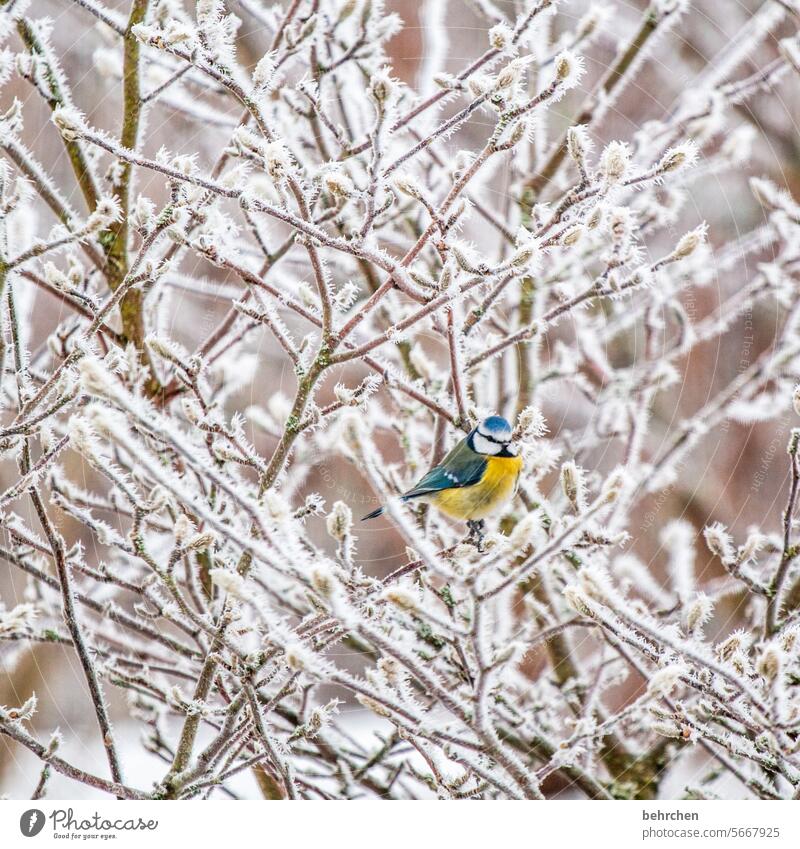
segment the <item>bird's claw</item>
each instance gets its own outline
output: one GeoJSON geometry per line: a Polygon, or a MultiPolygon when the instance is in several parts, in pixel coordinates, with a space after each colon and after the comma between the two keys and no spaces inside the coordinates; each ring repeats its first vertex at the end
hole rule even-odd
{"type": "Polygon", "coordinates": [[[469,533],[466,541],[470,544],[474,545],[479,552],[483,552],[484,526],[484,520],[468,520],[467,525],[469,529],[469,533]]]}

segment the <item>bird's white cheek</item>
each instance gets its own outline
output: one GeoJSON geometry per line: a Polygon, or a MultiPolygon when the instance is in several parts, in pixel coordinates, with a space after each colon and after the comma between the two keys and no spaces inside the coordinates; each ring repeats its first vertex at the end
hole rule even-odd
{"type": "Polygon", "coordinates": [[[473,439],[473,446],[476,452],[485,455],[494,455],[498,453],[502,450],[502,446],[484,437],[480,433],[476,433],[473,439]]]}

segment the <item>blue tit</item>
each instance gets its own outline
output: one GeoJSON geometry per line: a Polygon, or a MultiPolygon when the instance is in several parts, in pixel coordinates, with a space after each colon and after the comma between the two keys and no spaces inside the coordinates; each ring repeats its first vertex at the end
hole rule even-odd
{"type": "MultiPolygon", "coordinates": [[[[430,470],[414,487],[401,496],[402,501],[417,499],[430,503],[446,515],[467,522],[472,533],[480,533],[483,519],[497,512],[515,494],[522,466],[522,459],[519,455],[519,447],[512,440],[512,430],[508,420],[495,415],[485,419],[448,453],[439,465],[430,470]]],[[[385,512],[383,506],[365,516],[363,520],[375,518],[385,512]]]]}

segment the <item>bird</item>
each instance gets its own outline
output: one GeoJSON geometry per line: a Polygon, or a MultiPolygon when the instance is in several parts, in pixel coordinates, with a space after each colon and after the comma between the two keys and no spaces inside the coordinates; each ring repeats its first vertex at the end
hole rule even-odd
{"type": "MultiPolygon", "coordinates": [[[[484,519],[497,512],[515,494],[523,464],[518,445],[514,442],[511,424],[500,415],[491,415],[483,420],[443,458],[441,462],[425,474],[415,486],[399,497],[404,502],[417,499],[430,503],[447,516],[466,522],[469,529],[469,539],[479,545],[483,535],[484,519]]],[[[363,517],[363,522],[380,516],[386,509],[382,506],[363,517]]]]}

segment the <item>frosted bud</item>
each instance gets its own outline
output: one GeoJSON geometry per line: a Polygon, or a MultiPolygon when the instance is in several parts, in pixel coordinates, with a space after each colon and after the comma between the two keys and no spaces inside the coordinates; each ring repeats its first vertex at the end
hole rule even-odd
{"type": "Polygon", "coordinates": [[[601,155],[599,169],[604,180],[609,184],[613,184],[617,183],[623,179],[628,169],[630,158],[630,150],[626,143],[618,141],[611,141],[604,149],[601,155]]]}
{"type": "Polygon", "coordinates": [[[739,653],[741,649],[746,647],[745,635],[740,631],[735,631],[715,647],[716,654],[723,660],[730,660],[735,654],[739,653]]]}
{"type": "Polygon", "coordinates": [[[516,268],[525,268],[530,265],[533,260],[537,257],[537,252],[535,248],[530,246],[523,246],[516,251],[512,256],[509,263],[516,268]]]}
{"type": "Polygon", "coordinates": [[[35,693],[21,705],[16,708],[7,708],[0,705],[0,718],[17,722],[29,721],[36,712],[38,701],[35,693]]]}
{"type": "Polygon", "coordinates": [[[252,152],[261,153],[263,149],[263,139],[246,126],[240,125],[234,131],[232,135],[232,143],[239,149],[252,152]]]}
{"type": "Polygon", "coordinates": [[[556,79],[567,89],[575,87],[579,82],[585,70],[583,58],[569,51],[563,51],[556,56],[554,66],[556,79]]]}
{"type": "Polygon", "coordinates": [[[579,242],[583,235],[584,231],[584,227],[580,224],[575,224],[564,231],[560,238],[560,243],[564,246],[572,246],[579,242]]]}
{"type": "Polygon", "coordinates": [[[217,534],[210,530],[207,530],[192,537],[185,543],[185,548],[195,551],[201,551],[214,546],[217,540],[217,534]]]}
{"type": "Polygon", "coordinates": [[[102,362],[94,357],[88,356],[82,359],[78,367],[80,383],[84,393],[103,396],[109,394],[114,388],[114,379],[102,362]]]}
{"type": "Polygon", "coordinates": [[[72,416],[69,421],[69,427],[70,445],[77,452],[91,461],[96,458],[99,452],[99,447],[96,435],[87,421],[82,418],[77,416],[72,416]]]}
{"type": "Polygon", "coordinates": [[[368,696],[358,693],[360,694],[356,694],[356,700],[363,706],[379,716],[386,718],[391,717],[391,712],[379,702],[368,696]]]}
{"type": "Polygon", "coordinates": [[[740,548],[738,554],[738,559],[740,563],[746,563],[755,559],[766,544],[768,539],[762,533],[757,530],[753,530],[749,534],[744,543],[740,548]]]}
{"type": "Polygon", "coordinates": [[[585,222],[587,229],[592,230],[596,229],[602,225],[605,218],[607,210],[603,205],[599,204],[593,208],[585,222]]]}
{"type": "Polygon", "coordinates": [[[392,604],[405,611],[410,612],[417,610],[418,606],[417,598],[410,592],[400,587],[390,587],[384,591],[383,598],[392,604]]]}
{"type": "Polygon", "coordinates": [[[800,416],[800,383],[794,387],[792,401],[794,410],[796,414],[800,416]]]}
{"type": "Polygon", "coordinates": [[[181,406],[186,419],[193,424],[198,424],[204,417],[203,411],[200,405],[195,399],[187,398],[183,398],[181,401],[181,406]]]}
{"type": "Polygon", "coordinates": [[[800,626],[794,625],[786,628],[781,638],[783,651],[792,652],[795,648],[798,642],[798,635],[800,632],[800,626]]]}
{"type": "Polygon", "coordinates": [[[341,383],[337,383],[334,387],[334,395],[341,404],[349,406],[353,403],[356,397],[354,392],[352,389],[341,383]]]}
{"type": "Polygon", "coordinates": [[[585,593],[576,585],[569,585],[562,591],[565,599],[570,607],[583,616],[592,617],[592,611],[585,593]]]}
{"type": "Polygon", "coordinates": [[[333,699],[325,705],[316,707],[311,711],[306,722],[306,734],[311,738],[315,737],[319,731],[328,726],[332,721],[333,715],[339,712],[338,706],[341,702],[337,699],[333,699]]]}
{"type": "Polygon", "coordinates": [[[265,168],[270,177],[276,182],[281,181],[291,169],[292,165],[291,155],[286,145],[283,141],[274,141],[265,145],[263,154],[264,156],[265,168]]]}
{"type": "Polygon", "coordinates": [[[47,751],[48,755],[52,756],[60,748],[63,738],[59,730],[55,730],[51,735],[48,742],[47,751]]]}
{"type": "Polygon", "coordinates": [[[670,738],[680,738],[683,736],[681,727],[670,721],[659,721],[651,724],[650,729],[658,735],[670,738]]]}
{"type": "Polygon", "coordinates": [[[609,7],[595,4],[592,4],[579,21],[576,30],[576,35],[579,40],[584,40],[594,33],[604,24],[611,14],[609,7]]]}
{"type": "Polygon", "coordinates": [[[340,22],[344,21],[348,17],[354,12],[358,4],[358,0],[344,0],[340,5],[338,20],[340,22]]]}
{"type": "Polygon", "coordinates": [[[183,363],[188,357],[188,353],[182,346],[167,338],[158,336],[155,334],[148,334],[145,340],[148,347],[156,354],[164,359],[174,362],[176,361],[183,363]]]}
{"type": "Polygon", "coordinates": [[[701,632],[702,626],[712,617],[714,608],[712,601],[703,593],[698,593],[695,599],[687,606],[685,619],[687,631],[693,635],[697,635],[701,632]]]}
{"type": "Polygon", "coordinates": [[[592,142],[584,125],[576,125],[569,128],[567,135],[567,149],[570,156],[577,164],[582,164],[587,154],[592,148],[592,142]]]}
{"type": "Polygon", "coordinates": [[[461,82],[451,74],[441,72],[434,75],[432,79],[433,83],[438,87],[445,90],[460,90],[462,87],[461,82]]]}
{"type": "Polygon", "coordinates": [[[222,591],[229,595],[241,600],[245,600],[247,596],[247,592],[245,588],[245,579],[236,572],[225,568],[214,568],[209,573],[212,583],[222,591]]]}
{"type": "Polygon", "coordinates": [[[609,503],[616,501],[629,484],[629,478],[624,468],[618,467],[610,473],[604,482],[601,491],[600,496],[604,502],[609,503]]]}
{"type": "Polygon", "coordinates": [[[459,149],[452,160],[454,172],[458,173],[462,173],[471,166],[475,159],[475,155],[472,151],[465,149],[459,149]]]}
{"type": "Polygon", "coordinates": [[[155,205],[150,199],[143,195],[138,195],[131,214],[131,220],[134,226],[138,229],[146,230],[153,224],[155,213],[155,205]]]}
{"type": "Polygon", "coordinates": [[[480,262],[471,246],[462,242],[453,242],[451,245],[451,251],[457,265],[463,270],[469,273],[476,274],[480,273],[477,267],[480,262]]]}
{"type": "Polygon", "coordinates": [[[571,461],[562,464],[560,477],[562,490],[575,511],[580,512],[586,508],[586,487],[584,470],[571,461]]]}
{"type": "Polygon", "coordinates": [[[488,37],[490,47],[499,51],[504,51],[513,45],[513,31],[506,23],[502,22],[497,24],[489,30],[488,37]]]}
{"type": "Polygon", "coordinates": [[[56,384],[55,391],[57,395],[62,396],[70,395],[76,390],[78,383],[77,376],[73,369],[67,369],[61,373],[56,384]]]}
{"type": "Polygon", "coordinates": [[[285,660],[290,669],[297,671],[303,671],[308,665],[308,650],[301,644],[298,643],[294,644],[287,644],[285,648],[285,660]]]}
{"type": "Polygon", "coordinates": [[[482,96],[488,92],[492,86],[493,81],[485,75],[481,74],[474,74],[469,78],[468,83],[469,90],[476,98],[482,96]]]}
{"type": "Polygon", "coordinates": [[[326,173],[323,179],[327,191],[335,197],[342,198],[347,198],[351,196],[354,190],[353,182],[345,172],[339,169],[332,169],[326,173]]]}
{"type": "Polygon", "coordinates": [[[510,260],[510,264],[516,268],[526,268],[536,263],[540,257],[540,245],[533,235],[525,227],[520,227],[516,236],[516,250],[510,260]]]}
{"type": "Polygon", "coordinates": [[[180,514],[175,521],[173,528],[173,533],[177,544],[182,547],[186,544],[188,540],[194,536],[196,530],[194,525],[185,514],[180,514]]]}
{"type": "Polygon", "coordinates": [[[75,109],[67,107],[59,107],[52,112],[52,120],[58,129],[63,138],[67,141],[74,141],[85,129],[82,114],[75,109]]]}
{"type": "Polygon", "coordinates": [[[22,103],[18,98],[14,98],[12,105],[8,110],[0,115],[0,132],[5,135],[12,136],[17,134],[21,131],[23,126],[22,115],[22,103]]]}
{"type": "Polygon", "coordinates": [[[290,518],[291,514],[291,509],[289,504],[285,497],[273,490],[269,490],[264,497],[264,503],[269,517],[278,523],[284,522],[290,518]]]}
{"type": "Polygon", "coordinates": [[[547,432],[547,428],[544,416],[538,408],[533,406],[528,406],[523,409],[517,417],[516,432],[519,436],[526,439],[541,438],[547,432]]]}
{"type": "Polygon", "coordinates": [[[693,141],[689,140],[677,146],[669,149],[668,149],[660,161],[657,167],[660,172],[672,172],[677,171],[683,168],[690,167],[696,163],[698,154],[697,147],[693,141]]]}
{"type": "Polygon", "coordinates": [[[495,665],[504,664],[510,661],[516,655],[522,652],[522,647],[520,643],[512,641],[505,646],[497,650],[494,656],[493,662],[495,665]]]}
{"type": "Polygon", "coordinates": [[[322,512],[325,502],[323,498],[317,493],[312,492],[305,497],[304,510],[307,515],[319,516],[322,512]]]}
{"type": "Polygon", "coordinates": [[[333,505],[331,510],[326,519],[326,527],[329,534],[332,538],[340,541],[346,537],[351,531],[353,518],[351,510],[348,505],[341,501],[337,501],[333,505]]]}
{"type": "Polygon", "coordinates": [[[519,521],[515,525],[509,537],[509,544],[511,548],[517,551],[523,551],[530,546],[534,546],[541,532],[541,528],[539,516],[535,511],[526,515],[519,521]]]}
{"type": "Polygon", "coordinates": [[[416,199],[422,198],[423,189],[416,179],[409,175],[400,173],[394,178],[394,185],[397,190],[404,194],[416,199]]]}
{"type": "Polygon", "coordinates": [[[170,164],[173,169],[183,176],[189,177],[194,171],[196,167],[196,160],[194,154],[184,154],[173,157],[170,164]]]}
{"type": "Polygon", "coordinates": [[[173,46],[192,39],[195,37],[195,30],[190,26],[177,19],[171,19],[164,28],[162,38],[165,44],[169,46],[173,46]]]}
{"type": "Polygon", "coordinates": [[[156,513],[160,512],[169,502],[169,492],[160,485],[156,485],[150,492],[148,500],[148,509],[153,512],[156,513]]]}
{"type": "Polygon", "coordinates": [[[786,193],[775,185],[772,181],[763,178],[755,177],[751,177],[750,182],[751,190],[756,198],[762,205],[768,209],[775,209],[784,208],[786,203],[786,193]]]}
{"type": "Polygon", "coordinates": [[[31,603],[23,603],[16,606],[9,611],[4,612],[0,606],[0,634],[5,633],[19,632],[27,629],[32,626],[34,620],[38,614],[37,609],[31,603]]]}
{"type": "Polygon", "coordinates": [[[219,19],[221,12],[220,5],[218,0],[196,0],[196,15],[198,23],[203,26],[207,26],[215,22],[219,19]]]}
{"type": "Polygon", "coordinates": [[[61,291],[69,291],[73,288],[68,277],[62,272],[51,262],[46,262],[44,268],[44,273],[46,281],[55,288],[61,291]]]}
{"type": "Polygon", "coordinates": [[[707,546],[712,553],[725,563],[730,563],[736,561],[736,555],[732,538],[728,533],[724,525],[718,522],[706,527],[703,531],[707,546]]]}
{"type": "Polygon", "coordinates": [[[272,82],[275,71],[275,63],[273,54],[268,52],[263,55],[256,65],[252,75],[253,83],[257,88],[269,88],[271,82],[272,82]]]}
{"type": "Polygon", "coordinates": [[[675,260],[680,260],[691,256],[706,240],[707,225],[705,223],[685,234],[679,241],[674,250],[672,255],[675,260]]]}
{"type": "Polygon", "coordinates": [[[377,663],[378,668],[384,676],[389,686],[398,687],[404,682],[404,673],[403,669],[397,661],[393,658],[384,656],[379,659],[377,663]]]}
{"type": "Polygon", "coordinates": [[[634,224],[630,210],[623,207],[615,207],[608,213],[608,224],[612,238],[617,244],[625,244],[631,237],[634,224]]]}
{"type": "Polygon", "coordinates": [[[107,228],[112,223],[120,220],[122,216],[122,212],[121,207],[117,198],[109,195],[104,195],[99,199],[95,208],[87,220],[86,225],[87,231],[96,232],[107,228]]]}
{"type": "Polygon", "coordinates": [[[582,567],[578,575],[578,581],[581,588],[589,599],[593,599],[599,601],[603,601],[613,594],[613,587],[610,581],[609,575],[605,569],[599,566],[582,567]]]}
{"type": "Polygon", "coordinates": [[[495,89],[500,90],[504,90],[515,86],[520,80],[522,76],[523,64],[521,60],[514,60],[500,70],[495,79],[495,89]]]}
{"type": "Polygon", "coordinates": [[[765,679],[770,682],[774,681],[780,674],[783,666],[784,654],[778,646],[771,644],[766,647],[759,657],[756,666],[757,672],[765,679]]]}
{"type": "Polygon", "coordinates": [[[371,77],[369,83],[369,93],[373,100],[381,107],[391,99],[396,91],[397,86],[396,83],[390,76],[387,68],[383,68],[371,77]]]}
{"type": "Polygon", "coordinates": [[[333,572],[327,564],[321,564],[316,566],[312,569],[310,577],[311,585],[318,594],[325,598],[330,598],[337,587],[337,582],[333,572]]]}
{"type": "Polygon", "coordinates": [[[670,664],[656,671],[651,677],[648,682],[647,690],[650,695],[661,697],[662,696],[669,696],[675,688],[680,682],[680,678],[688,673],[687,667],[682,664],[670,664]]]}
{"type": "Polygon", "coordinates": [[[302,280],[297,286],[297,294],[299,295],[300,299],[306,306],[316,309],[318,305],[317,296],[313,288],[309,284],[302,280]]]}
{"type": "MultiPolygon", "coordinates": [[[[511,131],[508,136],[504,138],[504,145],[513,147],[525,138],[527,133],[531,131],[532,126],[526,118],[517,122],[512,127],[511,131]]],[[[462,203],[466,202],[463,197],[461,200],[462,203]]]]}

